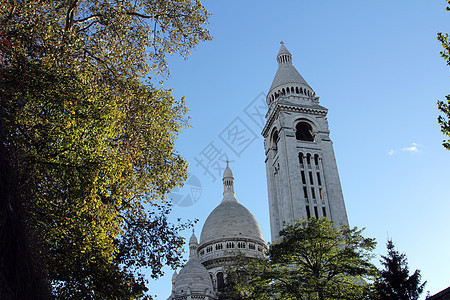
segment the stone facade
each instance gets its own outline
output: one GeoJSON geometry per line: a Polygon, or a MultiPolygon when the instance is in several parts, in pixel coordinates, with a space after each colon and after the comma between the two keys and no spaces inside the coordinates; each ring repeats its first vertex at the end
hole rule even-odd
{"type": "Polygon", "coordinates": [[[198,242],[194,232],[189,242],[190,254],[189,260],[181,270],[179,274],[175,272],[172,278],[172,293],[168,300],[213,300],[217,299],[209,273],[205,267],[198,261],[198,242]]]}
{"type": "Polygon", "coordinates": [[[265,147],[271,233],[272,241],[276,241],[284,222],[292,224],[295,220],[308,218],[312,216],[319,217],[326,217],[338,224],[348,224],[347,216],[334,153],[327,120],[327,109],[319,105],[319,100],[312,89],[294,67],[292,63],[292,56],[283,44],[277,56],[279,66],[266,100],[269,107],[266,117],[267,121],[262,133],[265,147]]]}
{"type": "MultiPolygon", "coordinates": [[[[266,100],[269,107],[266,117],[267,122],[263,130],[269,200],[270,221],[272,241],[276,241],[284,222],[292,224],[295,220],[313,217],[327,217],[337,223],[348,224],[346,211],[327,121],[327,109],[319,105],[319,99],[311,88],[292,64],[292,56],[283,44],[277,56],[279,66],[266,100]]],[[[258,223],[250,211],[237,201],[234,190],[234,176],[227,162],[223,177],[224,192],[222,201],[210,214],[204,224],[199,245],[194,233],[190,240],[190,259],[179,274],[174,273],[172,293],[170,300],[215,299],[224,283],[224,268],[235,263],[234,259],[237,254],[250,258],[260,259],[265,257],[267,249],[258,223]]]]}
{"type": "Polygon", "coordinates": [[[238,254],[250,258],[259,259],[265,257],[267,250],[267,245],[264,241],[259,224],[249,210],[237,201],[234,190],[234,176],[227,162],[223,178],[224,193],[222,201],[210,214],[204,224],[199,245],[194,233],[190,240],[190,259],[180,272],[174,275],[171,300],[188,299],[187,296],[194,297],[190,299],[214,299],[225,283],[224,268],[235,263],[235,258],[238,254]],[[208,282],[204,281],[206,277],[208,282]]]}

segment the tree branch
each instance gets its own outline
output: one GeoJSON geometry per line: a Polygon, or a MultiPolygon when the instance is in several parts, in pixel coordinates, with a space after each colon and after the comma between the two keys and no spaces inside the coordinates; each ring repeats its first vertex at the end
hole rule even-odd
{"type": "Polygon", "coordinates": [[[104,15],[100,14],[95,14],[93,15],[92,15],[88,17],[76,20],[73,21],[73,24],[82,23],[87,22],[85,21],[89,21],[95,18],[98,18],[104,15]]]}
{"type": "Polygon", "coordinates": [[[74,13],[74,11],[77,5],[78,1],[79,0],[73,0],[70,4],[66,16],[66,20],[65,31],[69,31],[73,25],[74,13]]]}

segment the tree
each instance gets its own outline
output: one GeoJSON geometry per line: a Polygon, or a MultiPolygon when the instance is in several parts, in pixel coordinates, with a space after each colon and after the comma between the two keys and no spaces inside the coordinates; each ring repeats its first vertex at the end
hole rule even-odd
{"type": "MultiPolygon", "coordinates": [[[[446,96],[446,102],[438,100],[437,102],[438,108],[444,115],[440,115],[438,118],[438,122],[441,127],[441,132],[450,137],[450,94],[446,96]]],[[[441,43],[444,49],[444,50],[440,52],[441,56],[445,59],[448,65],[450,65],[450,42],[449,38],[448,33],[442,34],[444,33],[438,33],[437,38],[441,43]]],[[[443,145],[446,149],[450,150],[450,139],[443,141],[443,145]]],[[[446,11],[450,11],[450,7],[447,5],[446,11]]],[[[447,1],[450,6],[450,0],[447,0],[447,1]]]]}
{"type": "Polygon", "coordinates": [[[426,282],[420,284],[421,279],[420,270],[416,270],[412,275],[409,275],[408,263],[405,254],[401,254],[396,250],[392,240],[388,240],[387,244],[388,256],[382,256],[381,264],[385,267],[381,271],[374,284],[374,293],[373,298],[383,300],[417,300],[425,287],[426,282]]]}
{"type": "MultiPolygon", "coordinates": [[[[185,57],[199,42],[211,39],[205,27],[208,15],[199,1],[99,0],[37,1],[5,1],[0,4],[0,113],[1,162],[9,167],[8,175],[2,168],[2,185],[7,178],[16,185],[7,194],[1,193],[0,214],[7,223],[2,223],[0,253],[0,294],[19,299],[27,277],[16,264],[20,264],[23,256],[32,257],[28,270],[36,270],[36,281],[48,278],[53,294],[60,298],[86,299],[111,298],[127,299],[145,296],[146,288],[142,268],[150,268],[152,277],[160,277],[162,265],[179,266],[183,242],[178,233],[191,223],[170,224],[166,218],[171,209],[164,196],[174,187],[181,185],[186,176],[186,163],[174,148],[174,141],[179,131],[187,125],[185,99],[175,100],[170,91],[151,81],[154,74],[169,75],[165,55],[177,53],[185,57]],[[23,236],[23,242],[14,249],[6,248],[14,241],[23,236]],[[24,227],[21,237],[6,229],[24,227]]],[[[36,288],[32,287],[28,295],[33,295],[36,288]]]]}
{"type": "Polygon", "coordinates": [[[343,225],[339,227],[325,218],[321,219],[312,218],[307,221],[302,221],[295,224],[285,226],[280,233],[280,240],[269,246],[269,260],[254,260],[244,265],[238,265],[227,275],[235,284],[233,288],[239,291],[241,299],[267,299],[267,295],[273,295],[278,299],[362,299],[367,294],[369,287],[368,283],[376,274],[376,269],[370,261],[375,244],[374,239],[362,237],[362,230],[343,225]]]}

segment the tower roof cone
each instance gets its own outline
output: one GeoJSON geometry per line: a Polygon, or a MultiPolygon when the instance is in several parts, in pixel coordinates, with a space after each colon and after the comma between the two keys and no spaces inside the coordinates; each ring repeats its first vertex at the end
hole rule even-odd
{"type": "Polygon", "coordinates": [[[280,86],[287,84],[300,84],[306,86],[310,88],[308,84],[293,65],[292,62],[292,55],[289,51],[285,46],[283,42],[281,42],[281,46],[277,56],[278,65],[278,69],[271,86],[269,91],[269,95],[272,90],[280,86]]]}

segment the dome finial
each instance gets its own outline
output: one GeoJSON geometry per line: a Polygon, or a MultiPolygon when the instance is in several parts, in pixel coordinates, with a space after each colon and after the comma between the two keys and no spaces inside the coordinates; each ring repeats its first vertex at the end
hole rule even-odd
{"type": "Polygon", "coordinates": [[[227,200],[237,201],[235,197],[234,186],[234,178],[233,173],[229,165],[230,162],[227,158],[226,163],[227,163],[226,167],[224,171],[223,178],[224,191],[223,193],[224,197],[222,201],[229,201],[227,200]]]}
{"type": "Polygon", "coordinates": [[[282,41],[279,43],[282,45],[284,45],[284,42],[282,41]]]}
{"type": "Polygon", "coordinates": [[[193,228],[193,232],[191,237],[189,241],[190,255],[190,259],[198,259],[197,253],[198,243],[197,237],[195,235],[194,230],[193,228]]]}

